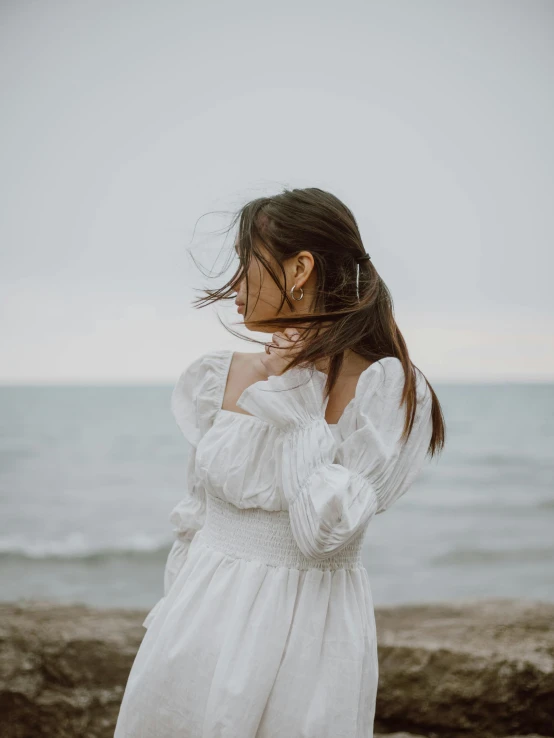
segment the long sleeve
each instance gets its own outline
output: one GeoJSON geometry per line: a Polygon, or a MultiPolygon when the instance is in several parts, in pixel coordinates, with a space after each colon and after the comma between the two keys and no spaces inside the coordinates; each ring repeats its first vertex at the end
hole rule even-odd
{"type": "Polygon", "coordinates": [[[167,595],[185,561],[193,537],[202,527],[205,521],[206,505],[204,489],[198,480],[195,471],[196,447],[189,446],[186,473],[186,494],[171,511],[169,520],[173,525],[174,540],[168,556],[164,572],[164,595],[167,595]]]}
{"type": "Polygon", "coordinates": [[[181,374],[172,392],[170,403],[171,411],[176,422],[187,442],[187,457],[183,496],[169,514],[169,521],[173,527],[174,539],[166,561],[163,580],[163,596],[149,613],[143,623],[143,627],[148,627],[167,596],[186,560],[189,548],[193,537],[202,527],[205,521],[206,507],[205,490],[195,471],[196,448],[203,433],[203,421],[209,414],[202,411],[207,409],[214,394],[215,382],[209,383],[210,373],[210,355],[204,355],[192,362],[181,374]]]}
{"type": "Polygon", "coordinates": [[[401,362],[392,356],[370,365],[360,377],[349,425],[345,424],[346,436],[339,444],[325,419],[326,398],[322,399],[326,376],[320,372],[297,368],[248,386],[237,402],[238,406],[280,429],[279,459],[282,472],[282,489],[288,503],[292,531],[299,547],[305,555],[318,559],[330,557],[353,539],[368,523],[373,516],[386,510],[407,491],[422,467],[431,437],[431,396],[423,376],[419,374],[417,414],[407,445],[400,442],[404,421],[405,407],[399,408],[405,374],[401,362]]]}

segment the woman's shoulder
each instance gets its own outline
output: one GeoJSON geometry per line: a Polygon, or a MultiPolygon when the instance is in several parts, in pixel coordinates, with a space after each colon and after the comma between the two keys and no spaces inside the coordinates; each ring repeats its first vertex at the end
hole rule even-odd
{"type": "MultiPolygon", "coordinates": [[[[403,427],[407,406],[403,400],[406,377],[404,366],[399,358],[391,356],[387,356],[371,364],[360,376],[350,417],[353,431],[369,424],[374,428],[388,429],[395,432],[403,427]]],[[[431,394],[426,380],[423,374],[419,369],[415,367],[416,386],[416,416],[424,416],[430,413],[431,394]]]]}
{"type": "Polygon", "coordinates": [[[202,353],[194,359],[188,362],[181,371],[174,386],[171,397],[171,409],[177,423],[187,440],[195,446],[199,440],[212,423],[216,412],[221,406],[227,373],[232,356],[232,352],[227,349],[217,349],[202,353]]]}
{"type": "MultiPolygon", "coordinates": [[[[361,374],[359,378],[359,385],[356,394],[356,398],[361,405],[370,402],[372,398],[377,396],[384,400],[394,404],[398,399],[398,395],[403,393],[406,377],[405,369],[399,357],[387,356],[370,364],[361,374]]],[[[417,396],[420,401],[427,395],[428,387],[427,382],[422,372],[414,365],[417,396]]]]}

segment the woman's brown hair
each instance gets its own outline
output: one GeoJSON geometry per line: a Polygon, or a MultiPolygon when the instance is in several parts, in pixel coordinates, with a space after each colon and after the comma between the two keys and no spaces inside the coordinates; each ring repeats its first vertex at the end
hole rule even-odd
{"type": "MultiPolygon", "coordinates": [[[[359,274],[357,259],[366,253],[356,220],[350,209],[331,193],[313,187],[302,189],[286,189],[274,196],[257,198],[243,205],[234,215],[227,231],[239,224],[235,246],[239,257],[239,266],[230,280],[218,290],[204,289],[205,296],[196,298],[192,305],[202,307],[217,301],[234,298],[237,282],[245,276],[248,294],[248,268],[253,255],[259,260],[281,291],[282,299],[278,313],[286,302],[294,312],[295,303],[283,288],[285,273],[282,267],[280,276],[257,244],[262,244],[278,264],[306,249],[313,255],[318,283],[312,312],[248,322],[250,328],[275,326],[275,332],[297,325],[302,337],[302,346],[287,367],[310,366],[322,358],[329,361],[325,391],[328,395],[336,383],[344,358],[344,350],[350,349],[372,363],[389,356],[399,358],[406,376],[400,405],[406,404],[406,418],[401,439],[407,440],[412,428],[417,408],[416,371],[421,371],[412,362],[404,339],[394,319],[392,296],[371,260],[364,260],[359,263],[359,274]]],[[[427,453],[432,457],[445,447],[445,423],[439,399],[422,371],[432,397],[432,435],[427,453]]],[[[224,327],[234,335],[256,343],[264,343],[224,327]]]]}

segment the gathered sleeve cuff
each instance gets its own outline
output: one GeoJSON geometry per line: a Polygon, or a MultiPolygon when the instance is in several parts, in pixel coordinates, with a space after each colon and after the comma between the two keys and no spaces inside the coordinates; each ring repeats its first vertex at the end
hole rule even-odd
{"type": "Polygon", "coordinates": [[[147,629],[161,608],[185,563],[190,545],[197,532],[202,528],[205,521],[206,509],[206,502],[204,489],[196,477],[195,466],[196,449],[193,445],[189,447],[186,471],[186,482],[187,490],[184,496],[171,511],[169,519],[173,526],[173,541],[165,565],[163,575],[163,595],[148,613],[142,624],[147,629]]]}
{"type": "Polygon", "coordinates": [[[345,426],[345,439],[339,443],[325,420],[326,401],[322,400],[326,376],[317,370],[309,377],[304,370],[288,372],[250,385],[236,403],[244,409],[281,429],[279,453],[282,489],[288,503],[292,531],[299,547],[305,555],[318,559],[330,557],[351,541],[367,524],[373,516],[385,510],[407,490],[421,468],[431,436],[431,395],[420,383],[420,399],[412,432],[406,444],[400,442],[405,416],[405,406],[399,407],[405,378],[401,362],[392,356],[369,366],[360,377],[354,400],[354,407],[345,426]]]}

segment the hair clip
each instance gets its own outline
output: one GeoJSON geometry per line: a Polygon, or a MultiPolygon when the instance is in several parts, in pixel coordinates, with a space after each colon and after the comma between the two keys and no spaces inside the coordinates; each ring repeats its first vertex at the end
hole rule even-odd
{"type": "Polygon", "coordinates": [[[358,302],[360,298],[359,293],[359,286],[360,266],[360,262],[364,261],[368,261],[372,258],[370,256],[366,251],[362,255],[355,257],[356,265],[356,291],[358,302]]]}

